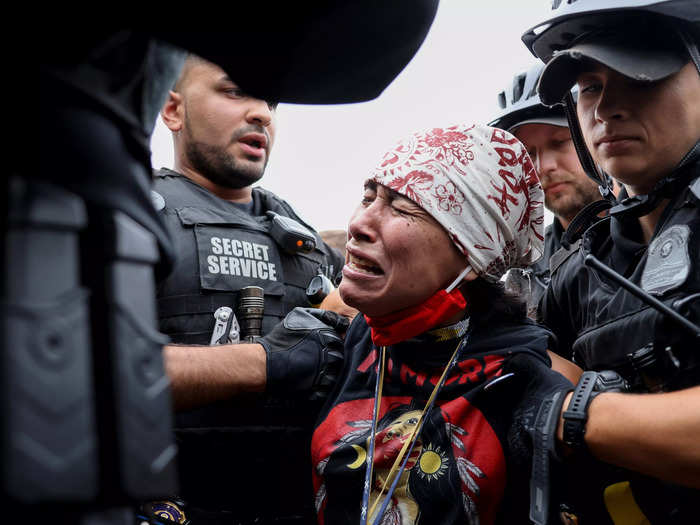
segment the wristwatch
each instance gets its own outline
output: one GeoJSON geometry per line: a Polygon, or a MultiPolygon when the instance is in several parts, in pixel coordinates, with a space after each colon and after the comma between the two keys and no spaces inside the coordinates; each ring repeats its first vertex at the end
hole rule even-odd
{"type": "Polygon", "coordinates": [[[582,374],[574,391],[566,411],[563,414],[564,421],[563,432],[563,440],[565,444],[574,449],[579,450],[585,448],[585,443],[584,439],[586,422],[588,418],[587,409],[593,397],[597,376],[597,372],[587,371],[582,374]]]}
{"type": "Polygon", "coordinates": [[[563,414],[564,423],[563,430],[563,440],[565,444],[576,450],[585,449],[585,432],[588,415],[588,408],[594,397],[604,392],[623,392],[630,389],[627,383],[617,372],[610,370],[600,372],[588,371],[582,374],[574,391],[566,411],[563,414]]]}

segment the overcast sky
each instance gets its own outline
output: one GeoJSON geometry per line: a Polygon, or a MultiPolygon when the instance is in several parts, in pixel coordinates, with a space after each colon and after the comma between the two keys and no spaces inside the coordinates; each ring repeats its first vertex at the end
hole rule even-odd
{"type": "MultiPolygon", "coordinates": [[[[260,184],[287,200],[318,230],[346,228],[349,217],[361,199],[363,183],[369,171],[397,140],[417,130],[470,122],[488,123],[498,112],[496,96],[511,81],[514,74],[529,68],[536,60],[520,41],[520,34],[548,16],[551,3],[547,0],[441,0],[437,15],[424,43],[407,67],[377,99],[366,103],[328,106],[312,106],[280,104],[277,111],[277,135],[266,172],[260,184]]],[[[154,167],[173,167],[171,134],[159,119],[152,141],[154,167]]],[[[551,214],[546,213],[546,223],[551,222],[551,214]]]]}

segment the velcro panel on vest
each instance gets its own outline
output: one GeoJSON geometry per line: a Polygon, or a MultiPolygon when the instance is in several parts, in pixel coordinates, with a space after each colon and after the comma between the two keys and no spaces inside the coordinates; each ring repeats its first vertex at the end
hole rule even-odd
{"type": "Polygon", "coordinates": [[[262,233],[211,225],[198,224],[194,228],[198,251],[200,284],[203,290],[235,291],[247,286],[258,286],[264,289],[267,295],[284,295],[284,274],[279,253],[274,241],[262,233]]]}

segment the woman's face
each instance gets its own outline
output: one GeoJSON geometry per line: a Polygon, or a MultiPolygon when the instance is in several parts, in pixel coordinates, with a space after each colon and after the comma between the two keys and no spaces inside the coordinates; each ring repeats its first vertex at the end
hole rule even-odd
{"type": "Polygon", "coordinates": [[[344,302],[370,316],[382,316],[421,303],[437,291],[449,285],[467,265],[466,257],[458,251],[440,224],[415,203],[392,190],[374,183],[368,183],[365,188],[363,199],[350,221],[346,260],[339,292],[344,302]]]}

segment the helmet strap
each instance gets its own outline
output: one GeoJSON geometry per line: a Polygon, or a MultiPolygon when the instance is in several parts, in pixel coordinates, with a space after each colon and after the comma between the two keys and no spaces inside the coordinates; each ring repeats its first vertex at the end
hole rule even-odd
{"type": "Polygon", "coordinates": [[[700,139],[686,154],[670,175],[658,181],[649,193],[645,195],[638,195],[626,198],[622,200],[609,211],[610,215],[615,217],[630,216],[639,217],[647,214],[654,210],[663,199],[672,197],[677,194],[680,190],[686,187],[690,179],[695,176],[695,171],[688,166],[700,160],[700,139]]]}
{"type": "Polygon", "coordinates": [[[615,198],[608,177],[601,173],[586,146],[579,123],[576,111],[576,106],[571,92],[569,91],[564,99],[564,108],[573,142],[582,167],[587,176],[598,183],[601,194],[604,199],[614,202],[615,198]]]}

